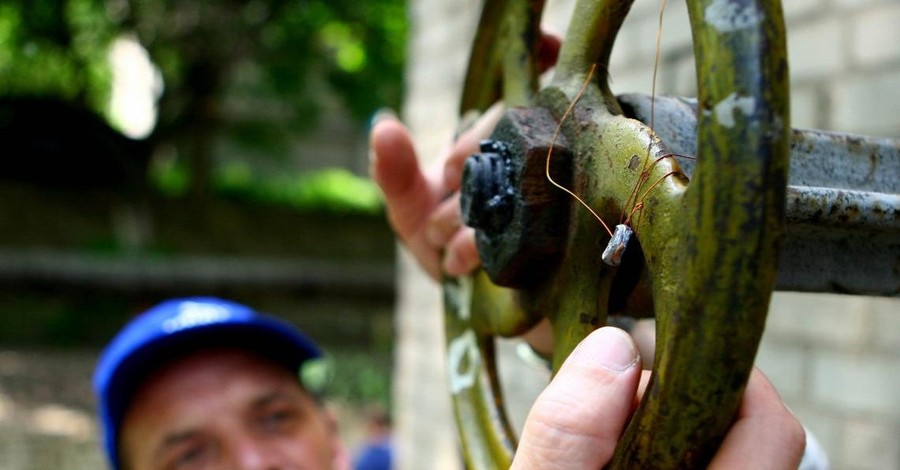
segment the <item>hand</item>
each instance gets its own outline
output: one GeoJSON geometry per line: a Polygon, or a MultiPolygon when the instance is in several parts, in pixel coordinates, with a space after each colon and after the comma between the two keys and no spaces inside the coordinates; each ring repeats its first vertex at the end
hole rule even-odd
{"type": "MultiPolygon", "coordinates": [[[[536,401],[526,421],[512,469],[546,469],[601,468],[611,460],[615,448],[649,378],[649,372],[641,372],[641,358],[634,340],[625,331],[605,326],[586,337],[566,360],[553,380],[536,401]]],[[[710,464],[710,469],[797,469],[805,447],[805,433],[801,425],[783,403],[774,388],[760,370],[753,369],[735,421],[710,464]]]]}
{"type": "Polygon", "coordinates": [[[479,141],[487,137],[502,114],[502,107],[496,106],[487,111],[472,128],[465,132],[446,150],[433,168],[426,172],[420,167],[411,137],[407,129],[395,118],[388,116],[377,121],[370,135],[371,163],[370,172],[374,180],[381,188],[387,203],[388,220],[399,238],[433,279],[439,280],[442,272],[452,276],[466,275],[481,264],[474,242],[474,231],[462,224],[459,199],[463,165],[467,157],[479,151],[479,141]]]}
{"type": "MultiPolygon", "coordinates": [[[[385,117],[377,121],[370,134],[371,176],[381,188],[386,200],[389,221],[397,235],[433,279],[440,280],[442,272],[451,276],[462,276],[476,269],[480,263],[474,240],[474,231],[462,225],[459,198],[463,165],[468,156],[478,152],[480,140],[487,138],[502,114],[503,106],[495,105],[483,114],[481,118],[449,147],[430,171],[423,171],[419,166],[412,139],[407,129],[394,117],[385,117]]],[[[545,71],[555,64],[561,45],[559,38],[544,33],[538,52],[539,70],[545,71]]]]}

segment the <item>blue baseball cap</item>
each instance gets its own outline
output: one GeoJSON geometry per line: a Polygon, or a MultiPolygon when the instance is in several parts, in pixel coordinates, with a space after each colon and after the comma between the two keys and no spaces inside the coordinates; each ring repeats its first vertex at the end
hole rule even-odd
{"type": "Polygon", "coordinates": [[[93,385],[98,401],[98,413],[104,436],[103,444],[110,463],[116,470],[121,467],[119,452],[119,428],[135,393],[146,378],[160,367],[192,352],[210,348],[240,348],[258,354],[299,374],[300,368],[307,360],[322,357],[322,352],[312,340],[291,324],[274,317],[258,313],[246,306],[237,303],[210,297],[193,297],[166,301],[137,316],[121,330],[102,352],[93,377],[93,385]]]}

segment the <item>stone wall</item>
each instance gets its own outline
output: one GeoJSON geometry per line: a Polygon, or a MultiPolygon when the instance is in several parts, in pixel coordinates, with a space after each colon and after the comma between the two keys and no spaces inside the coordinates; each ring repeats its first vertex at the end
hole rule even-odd
{"type": "MultiPolygon", "coordinates": [[[[900,386],[900,300],[776,292],[757,363],[777,385],[787,403],[820,440],[836,469],[900,469],[900,402],[894,393],[900,386]]],[[[900,136],[900,28],[900,4],[892,0],[785,0],[791,72],[793,126],[884,136],[900,136]]],[[[398,320],[397,372],[395,389],[401,461],[404,469],[433,468],[459,468],[443,372],[433,365],[442,363],[438,288],[426,282],[407,257],[401,257],[398,320]]],[[[413,129],[422,158],[431,158],[451,139],[459,91],[480,2],[475,0],[422,0],[409,2],[412,31],[404,117],[413,129]]],[[[610,67],[613,91],[651,93],[659,1],[637,0],[617,41],[610,67]]],[[[657,83],[658,94],[694,95],[696,90],[685,2],[671,1],[664,17],[662,56],[657,83]]],[[[563,33],[575,1],[571,0],[548,0],[544,28],[563,33]]],[[[516,416],[520,416],[533,389],[517,401],[516,416]]]]}

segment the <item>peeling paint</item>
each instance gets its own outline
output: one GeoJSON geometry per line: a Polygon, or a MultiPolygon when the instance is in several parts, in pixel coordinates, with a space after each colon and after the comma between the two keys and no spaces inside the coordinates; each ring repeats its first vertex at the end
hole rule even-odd
{"type": "Polygon", "coordinates": [[[447,353],[448,363],[448,371],[449,387],[452,394],[457,394],[474,386],[480,366],[480,356],[477,343],[477,339],[474,331],[469,329],[456,338],[449,342],[447,353]]]}
{"type": "Polygon", "coordinates": [[[773,132],[777,132],[779,133],[783,131],[785,127],[784,122],[784,120],[780,117],[782,116],[774,116],[771,127],[772,131],[773,132]]]}
{"type": "Polygon", "coordinates": [[[704,20],[721,33],[730,33],[759,25],[764,19],[763,13],[757,9],[756,4],[744,5],[740,5],[732,0],[715,0],[705,9],[704,16],[704,20]]]}
{"type": "Polygon", "coordinates": [[[714,106],[714,110],[718,121],[721,125],[730,128],[735,125],[734,113],[736,109],[748,116],[752,114],[755,108],[755,99],[752,97],[743,97],[734,92],[714,106]]]}
{"type": "Polygon", "coordinates": [[[472,297],[472,282],[471,277],[467,276],[458,277],[458,282],[454,284],[450,283],[445,284],[445,300],[461,320],[466,321],[471,318],[471,307],[469,302],[472,297]]]}

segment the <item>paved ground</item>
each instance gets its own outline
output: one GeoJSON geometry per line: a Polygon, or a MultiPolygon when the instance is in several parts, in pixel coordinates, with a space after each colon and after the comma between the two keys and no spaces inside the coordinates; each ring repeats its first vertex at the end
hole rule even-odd
{"type": "Polygon", "coordinates": [[[89,350],[42,351],[0,348],[0,470],[41,470],[48,469],[73,470],[104,468],[96,439],[96,426],[93,416],[94,405],[90,385],[90,376],[97,352],[89,350]]]}

